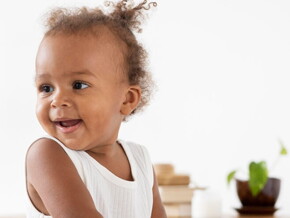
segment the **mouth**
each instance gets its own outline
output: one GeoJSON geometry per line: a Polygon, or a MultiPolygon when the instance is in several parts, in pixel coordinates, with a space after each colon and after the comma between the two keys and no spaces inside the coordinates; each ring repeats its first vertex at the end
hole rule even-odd
{"type": "Polygon", "coordinates": [[[81,125],[82,121],[81,119],[71,119],[73,120],[68,120],[54,121],[54,123],[59,130],[63,133],[71,133],[73,132],[81,125]]]}

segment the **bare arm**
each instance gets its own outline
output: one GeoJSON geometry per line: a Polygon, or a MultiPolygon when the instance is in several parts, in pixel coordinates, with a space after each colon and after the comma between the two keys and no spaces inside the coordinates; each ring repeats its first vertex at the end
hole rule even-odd
{"type": "Polygon", "coordinates": [[[155,174],[154,170],[154,177],[153,194],[153,206],[151,218],[167,218],[167,216],[165,210],[161,201],[160,194],[159,195],[158,183],[155,174]]]}
{"type": "Polygon", "coordinates": [[[61,147],[55,142],[49,139],[40,139],[33,144],[28,151],[26,159],[27,175],[27,184],[33,186],[37,193],[40,197],[48,212],[53,218],[77,218],[81,217],[102,218],[102,216],[96,209],[92,199],[88,191],[77,172],[77,171],[69,157],[61,147]]]}

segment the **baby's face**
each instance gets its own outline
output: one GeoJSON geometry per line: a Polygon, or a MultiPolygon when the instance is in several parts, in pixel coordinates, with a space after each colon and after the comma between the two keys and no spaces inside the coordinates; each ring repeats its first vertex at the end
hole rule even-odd
{"type": "Polygon", "coordinates": [[[97,146],[105,145],[114,143],[117,137],[119,128],[124,116],[120,109],[124,100],[126,91],[129,85],[122,73],[122,53],[115,40],[113,35],[106,32],[97,37],[89,34],[85,36],[77,35],[72,36],[61,34],[45,37],[42,42],[39,49],[36,60],[36,71],[37,103],[36,112],[38,120],[46,132],[60,140],[68,147],[75,150],[89,150],[97,146]]]}

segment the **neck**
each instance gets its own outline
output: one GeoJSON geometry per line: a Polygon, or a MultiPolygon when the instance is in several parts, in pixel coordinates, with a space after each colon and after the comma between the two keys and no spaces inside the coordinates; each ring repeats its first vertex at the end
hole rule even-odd
{"type": "Polygon", "coordinates": [[[102,158],[108,158],[112,157],[116,155],[118,151],[120,146],[118,142],[116,142],[112,144],[103,145],[96,148],[91,149],[86,151],[90,156],[102,158]]]}

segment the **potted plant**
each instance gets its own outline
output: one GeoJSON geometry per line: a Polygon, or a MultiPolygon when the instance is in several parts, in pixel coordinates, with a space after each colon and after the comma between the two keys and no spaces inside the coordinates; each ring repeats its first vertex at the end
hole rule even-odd
{"type": "MultiPolygon", "coordinates": [[[[268,167],[266,161],[255,162],[253,161],[248,164],[248,180],[241,180],[236,178],[236,174],[239,170],[234,170],[230,172],[227,176],[227,183],[230,184],[235,177],[238,197],[241,202],[243,207],[240,209],[238,209],[238,212],[253,213],[259,213],[274,212],[275,210],[274,206],[276,202],[279,195],[281,182],[280,179],[276,178],[269,177],[269,172],[268,167]]],[[[279,141],[281,148],[278,157],[274,163],[274,167],[277,164],[280,157],[287,155],[287,150],[283,143],[279,141]]]]}

